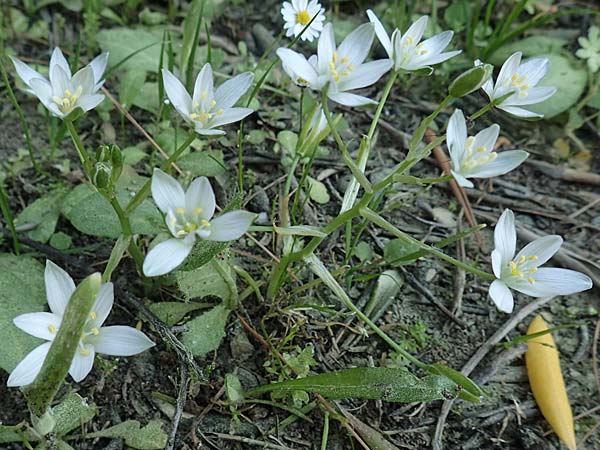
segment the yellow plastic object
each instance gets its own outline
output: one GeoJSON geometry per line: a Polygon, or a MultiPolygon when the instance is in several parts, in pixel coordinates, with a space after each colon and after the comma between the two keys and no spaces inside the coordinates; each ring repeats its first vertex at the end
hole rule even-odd
{"type": "MultiPolygon", "coordinates": [[[[525,356],[528,375],[532,391],[536,401],[543,415],[559,438],[563,441],[569,450],[576,450],[577,446],[574,432],[573,417],[561,370],[558,352],[550,332],[541,336],[533,338],[528,341],[528,349],[525,356]]],[[[532,334],[547,330],[548,326],[540,315],[537,315],[530,324],[526,334],[532,334]]]]}

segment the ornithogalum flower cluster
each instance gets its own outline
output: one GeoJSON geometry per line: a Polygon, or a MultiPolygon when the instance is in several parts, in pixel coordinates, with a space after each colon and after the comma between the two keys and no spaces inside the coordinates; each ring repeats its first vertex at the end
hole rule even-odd
{"type": "Polygon", "coordinates": [[[185,192],[179,182],[169,175],[159,169],[154,169],[151,188],[154,200],[159,209],[165,214],[165,222],[172,237],[156,245],[146,256],[143,266],[143,270],[146,276],[157,276],[165,274],[173,270],[181,264],[190,253],[197,238],[214,241],[230,241],[238,238],[247,231],[256,215],[242,210],[232,211],[213,219],[216,206],[214,192],[207,178],[202,176],[194,180],[185,192]]]}
{"type": "Polygon", "coordinates": [[[527,245],[515,256],[517,238],[513,211],[507,209],[502,214],[494,231],[494,237],[495,247],[491,255],[494,275],[498,278],[490,285],[489,294],[499,310],[509,313],[513,311],[514,303],[513,296],[510,289],[535,297],[566,295],[586,290],[592,288],[592,282],[590,278],[582,273],[571,270],[558,268],[542,268],[541,266],[553,257],[561,246],[563,241],[559,235],[549,235],[535,240],[527,245]]]}
{"type": "Polygon", "coordinates": [[[282,62],[283,67],[296,84],[318,91],[327,87],[327,94],[330,99],[338,103],[349,106],[358,106],[377,103],[371,99],[349,92],[353,90],[368,87],[374,83],[392,67],[392,61],[388,59],[364,62],[368,55],[374,38],[373,24],[363,24],[349,34],[337,48],[332,24],[328,23],[324,28],[319,39],[317,53],[307,60],[304,56],[288,48],[278,48],[277,53],[282,62]]]}
{"type": "Polygon", "coordinates": [[[514,169],[522,163],[529,155],[526,151],[520,150],[505,151],[497,153],[494,149],[499,134],[500,128],[496,123],[472,136],[467,136],[467,128],[465,119],[461,110],[456,110],[451,117],[447,129],[447,135],[446,139],[452,163],[452,175],[460,186],[472,188],[474,184],[467,178],[488,178],[504,174],[514,169]]]}
{"type": "Polygon", "coordinates": [[[49,65],[49,79],[27,65],[15,58],[11,58],[18,75],[28,88],[27,90],[36,95],[45,107],[55,116],[63,119],[79,107],[85,112],[94,108],[103,101],[104,95],[97,93],[103,84],[102,77],[108,61],[108,53],[104,53],[95,58],[91,63],[72,75],[70,66],[59,48],[55,48],[52,54],[49,65]]]}
{"type": "Polygon", "coordinates": [[[251,108],[234,107],[235,103],[243,96],[252,84],[253,77],[252,73],[244,73],[236,76],[225,82],[215,90],[213,84],[213,74],[211,65],[206,63],[196,78],[193,94],[191,97],[182,83],[168,69],[163,69],[162,73],[165,91],[171,103],[184,120],[192,125],[197,133],[203,135],[222,135],[226,132],[217,128],[221,126],[239,121],[253,112],[251,108]]]}
{"type": "MultiPolygon", "coordinates": [[[[555,94],[557,89],[553,87],[547,87],[537,86],[547,73],[550,62],[548,58],[532,58],[521,64],[522,52],[516,52],[509,57],[502,66],[495,84],[491,78],[482,87],[491,102],[500,102],[494,104],[497,108],[517,117],[528,118],[544,117],[542,115],[528,110],[522,107],[542,102],[555,94]]],[[[477,60],[475,64],[481,64],[477,60]]]]}
{"type": "MultiPolygon", "coordinates": [[[[78,347],[70,366],[69,373],[74,381],[78,382],[84,379],[92,369],[96,353],[114,356],[130,356],[140,353],[155,345],[142,331],[126,326],[103,326],[112,308],[114,296],[112,282],[101,285],[99,293],[90,313],[79,341],[78,347]]],[[[60,328],[64,313],[71,297],[76,288],[72,278],[62,269],[50,261],[46,261],[45,284],[47,300],[51,312],[39,312],[23,314],[14,318],[15,326],[33,336],[47,341],[34,349],[21,361],[11,373],[7,382],[9,387],[25,386],[31,384],[39,373],[53,341],[60,328]]]]}
{"type": "Polygon", "coordinates": [[[374,25],[376,34],[381,44],[394,64],[394,70],[414,71],[424,69],[431,69],[431,66],[445,61],[461,53],[461,50],[444,52],[451,40],[453,35],[453,31],[445,31],[428,39],[421,41],[428,22],[428,16],[422,16],[410,26],[404,35],[396,28],[390,37],[380,21],[372,10],[367,10],[367,14],[370,20],[374,25]]]}

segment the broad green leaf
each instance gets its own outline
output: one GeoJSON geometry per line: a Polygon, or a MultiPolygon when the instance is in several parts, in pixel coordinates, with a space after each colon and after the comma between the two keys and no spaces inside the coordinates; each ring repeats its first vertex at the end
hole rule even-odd
{"type": "Polygon", "coordinates": [[[123,106],[124,108],[128,109],[133,105],[134,101],[141,91],[146,79],[146,71],[135,68],[131,68],[125,73],[121,79],[119,86],[119,101],[123,106]]]}
{"type": "Polygon", "coordinates": [[[15,426],[6,426],[0,424],[0,444],[6,443],[17,442],[21,442],[22,439],[18,432],[16,431],[21,429],[21,427],[17,425],[15,426]]]}
{"type": "Polygon", "coordinates": [[[545,118],[551,118],[567,110],[577,102],[585,90],[587,83],[587,71],[577,66],[573,63],[572,58],[553,54],[543,55],[550,59],[550,65],[548,73],[537,86],[553,86],[558,88],[557,92],[550,98],[541,103],[535,105],[527,106],[525,108],[538,113],[543,114],[545,118]]]}
{"type": "Polygon", "coordinates": [[[72,245],[72,238],[68,234],[61,232],[57,232],[52,235],[48,243],[53,247],[58,250],[62,250],[63,251],[69,249],[72,245]]]}
{"type": "Polygon", "coordinates": [[[320,204],[325,204],[329,202],[330,198],[329,194],[325,185],[321,182],[311,177],[307,177],[308,182],[310,191],[309,190],[309,195],[311,199],[320,204]]]}
{"type": "Polygon", "coordinates": [[[161,302],[157,303],[149,304],[149,309],[160,319],[168,325],[173,326],[179,322],[188,314],[197,310],[206,308],[211,305],[204,303],[198,303],[190,302],[186,303],[182,302],[161,302]]]}
{"type": "Polygon", "coordinates": [[[428,371],[435,375],[441,375],[451,380],[461,387],[467,395],[463,398],[473,402],[480,402],[483,396],[489,396],[485,391],[469,378],[458,371],[440,363],[436,363],[428,366],[428,371]]]}
{"type": "Polygon", "coordinates": [[[155,420],[150,421],[145,427],[140,428],[140,423],[135,420],[128,420],[112,427],[93,433],[87,433],[86,438],[123,438],[127,446],[140,450],[156,450],[163,449],[166,445],[168,437],[166,433],[162,430],[162,422],[155,420]]]}
{"type": "Polygon", "coordinates": [[[356,246],[354,250],[354,255],[362,262],[369,261],[373,257],[374,253],[372,248],[366,241],[360,241],[356,246]]]}
{"type": "Polygon", "coordinates": [[[201,176],[214,177],[225,173],[227,169],[223,159],[223,152],[219,150],[210,150],[208,151],[198,151],[189,153],[180,158],[177,163],[180,168],[191,173],[195,177],[201,176]]]}
{"type": "Polygon", "coordinates": [[[158,83],[154,82],[145,82],[136,96],[133,101],[133,105],[137,107],[152,113],[157,113],[158,111],[159,100],[158,95],[158,83]]]}
{"type": "Polygon", "coordinates": [[[277,136],[277,140],[287,154],[293,154],[295,151],[298,139],[298,134],[288,130],[284,130],[279,132],[277,136]]]}
{"type": "MultiPolygon", "coordinates": [[[[116,238],[121,235],[121,227],[117,216],[109,202],[102,195],[85,184],[81,184],[74,189],[63,199],[62,212],[75,228],[84,233],[89,235],[116,238]]],[[[153,235],[158,234],[164,226],[164,221],[159,212],[152,202],[148,198],[136,209],[130,217],[133,234],[153,235]]],[[[130,191],[121,187],[116,194],[121,205],[126,205],[131,198],[130,191]]]]}
{"type": "Polygon", "coordinates": [[[140,71],[157,72],[159,64],[162,37],[160,33],[153,33],[145,29],[117,28],[110,28],[112,29],[102,30],[95,36],[102,50],[110,52],[108,66],[112,67],[129,57],[120,67],[123,69],[132,69],[140,71]],[[132,56],[135,51],[140,51],[132,56]]]}
{"type": "Polygon", "coordinates": [[[11,344],[0,346],[0,367],[8,372],[12,371],[17,364],[32,350],[44,341],[33,337],[15,327],[12,320],[17,316],[26,313],[43,311],[46,304],[44,277],[44,268],[39,262],[32,258],[23,256],[15,256],[8,254],[0,254],[0,342],[11,344]]]}
{"type": "Polygon", "coordinates": [[[95,404],[88,404],[86,400],[74,392],[70,392],[59,404],[52,409],[52,413],[56,423],[54,430],[59,436],[64,435],[73,430],[79,427],[83,424],[90,421],[98,413],[95,404]]]}
{"type": "Polygon", "coordinates": [[[404,369],[396,368],[355,368],[265,385],[248,391],[246,395],[253,395],[266,392],[279,391],[298,391],[298,390],[320,394],[331,399],[357,398],[382,400],[392,402],[414,402],[438,400],[453,398],[457,391],[455,383],[443,376],[431,375],[419,379],[404,369]]]}
{"type": "Polygon", "coordinates": [[[235,274],[232,268],[224,261],[213,259],[212,261],[196,269],[189,271],[177,271],[175,274],[179,289],[182,291],[187,299],[200,298],[208,296],[215,296],[221,299],[227,304],[234,304],[237,299],[237,288],[235,282],[235,274]]]}
{"type": "Polygon", "coordinates": [[[244,391],[240,381],[238,377],[235,374],[229,373],[225,375],[225,385],[227,398],[234,404],[241,404],[244,400],[244,391]]]}
{"type": "Polygon", "coordinates": [[[528,58],[538,56],[550,54],[558,54],[561,50],[568,42],[566,39],[557,37],[549,36],[542,34],[538,34],[503,46],[495,52],[490,58],[489,62],[499,67],[509,56],[518,51],[522,52],[524,58],[528,58]]]}
{"type": "Polygon", "coordinates": [[[183,333],[182,341],[185,346],[189,348],[193,355],[197,357],[203,356],[212,351],[216,350],[225,336],[225,328],[230,310],[223,303],[216,306],[211,310],[192,320],[187,322],[188,330],[183,333]]]}
{"type": "Polygon", "coordinates": [[[29,238],[44,243],[48,241],[54,232],[60,212],[60,205],[62,200],[66,193],[66,189],[62,188],[51,192],[39,198],[25,208],[15,219],[15,224],[20,225],[27,223],[37,225],[34,229],[26,233],[29,238]]]}

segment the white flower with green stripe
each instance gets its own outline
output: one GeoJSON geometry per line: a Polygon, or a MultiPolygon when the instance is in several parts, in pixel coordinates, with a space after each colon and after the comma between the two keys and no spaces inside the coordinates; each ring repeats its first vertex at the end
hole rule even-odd
{"type": "Polygon", "coordinates": [[[72,75],[70,67],[61,51],[58,47],[53,50],[49,65],[49,79],[27,65],[15,58],[11,58],[18,75],[27,87],[27,91],[36,95],[47,109],[55,116],[63,119],[76,109],[80,108],[85,112],[94,108],[103,101],[104,95],[96,93],[103,84],[102,77],[108,61],[108,53],[104,53],[95,58],[92,62],[72,75]]]}
{"type": "Polygon", "coordinates": [[[497,223],[494,233],[495,247],[491,255],[494,275],[498,278],[490,285],[489,294],[499,310],[509,313],[513,311],[514,301],[511,289],[533,297],[542,297],[573,294],[592,288],[592,280],[586,275],[573,270],[558,268],[542,268],[541,266],[553,257],[562,245],[563,239],[557,235],[549,235],[535,240],[528,244],[515,256],[517,239],[513,212],[507,208],[503,213],[497,223]]]}
{"type": "MultiPolygon", "coordinates": [[[[103,326],[113,306],[114,295],[112,283],[101,284],[100,290],[85,325],[68,372],[76,383],[84,379],[92,369],[96,353],[113,356],[131,356],[142,352],[155,345],[143,332],[128,326],[103,326]]],[[[51,261],[46,261],[45,276],[45,287],[50,312],[39,312],[22,314],[14,318],[13,322],[16,327],[35,337],[48,341],[35,348],[17,365],[8,378],[7,386],[12,387],[26,386],[32,383],[39,373],[53,341],[60,328],[65,311],[71,297],[76,288],[72,279],[66,272],[51,261]]]]}
{"type": "Polygon", "coordinates": [[[186,192],[180,183],[172,177],[159,169],[154,169],[151,187],[154,200],[159,209],[165,214],[166,225],[173,237],[156,245],[146,256],[143,266],[143,271],[146,276],[157,276],[166,274],[180,265],[190,253],[197,238],[214,241],[224,242],[237,239],[245,233],[255,218],[256,214],[241,210],[232,211],[212,219],[216,208],[215,195],[207,177],[200,177],[191,182],[186,192]]]}
{"type": "Polygon", "coordinates": [[[193,93],[191,97],[184,86],[175,75],[166,69],[162,70],[163,79],[165,91],[170,102],[185,121],[192,125],[197,133],[203,135],[222,135],[226,132],[216,128],[239,121],[251,114],[254,110],[243,107],[234,107],[235,103],[247,92],[253,82],[253,74],[248,72],[236,76],[226,81],[215,90],[213,83],[213,74],[211,65],[206,63],[196,78],[193,93]]]}
{"type": "Polygon", "coordinates": [[[500,128],[496,123],[482,130],[474,136],[468,136],[465,118],[461,110],[456,110],[452,115],[448,123],[446,139],[452,164],[451,173],[458,184],[464,187],[473,188],[473,183],[467,178],[488,178],[505,174],[519,166],[529,156],[528,152],[521,150],[515,150],[496,152],[494,148],[499,135],[500,128]]]}

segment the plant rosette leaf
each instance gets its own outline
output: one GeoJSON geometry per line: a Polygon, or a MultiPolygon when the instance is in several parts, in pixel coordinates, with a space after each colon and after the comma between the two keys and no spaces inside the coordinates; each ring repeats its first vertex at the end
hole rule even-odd
{"type": "Polygon", "coordinates": [[[445,376],[431,375],[419,379],[406,370],[399,368],[353,368],[335,372],[311,376],[304,378],[274,383],[258,387],[247,391],[246,395],[251,396],[266,392],[281,391],[302,391],[320,394],[331,399],[357,398],[406,403],[449,399],[453,398],[457,392],[457,385],[445,376]]]}
{"type": "Polygon", "coordinates": [[[146,426],[142,428],[139,422],[135,420],[128,420],[119,424],[97,432],[87,434],[85,438],[123,438],[127,446],[140,450],[156,450],[163,449],[166,445],[168,437],[166,433],[162,430],[162,422],[155,420],[150,421],[146,426]]]}
{"type": "Polygon", "coordinates": [[[203,356],[214,350],[218,349],[222,340],[225,336],[225,329],[230,311],[224,304],[219,304],[209,311],[193,319],[186,323],[188,330],[183,332],[182,343],[191,351],[194,356],[199,357],[203,356]]]}

